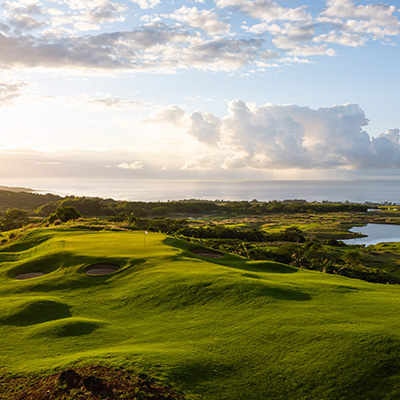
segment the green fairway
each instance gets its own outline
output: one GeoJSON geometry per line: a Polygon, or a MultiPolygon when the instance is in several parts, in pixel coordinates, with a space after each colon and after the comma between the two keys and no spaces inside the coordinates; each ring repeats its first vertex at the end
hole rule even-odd
{"type": "Polygon", "coordinates": [[[0,250],[0,367],[3,372],[24,374],[66,367],[72,364],[104,363],[152,373],[184,391],[188,399],[227,400],[302,399],[400,399],[400,287],[377,284],[310,271],[300,270],[278,263],[249,261],[238,257],[209,258],[191,253],[188,243],[161,234],[137,232],[94,232],[54,228],[30,231],[24,238],[0,250]],[[88,276],[85,269],[98,264],[108,264],[121,267],[118,271],[105,276],[88,276]],[[25,280],[15,280],[16,275],[41,271],[47,275],[25,280]]]}

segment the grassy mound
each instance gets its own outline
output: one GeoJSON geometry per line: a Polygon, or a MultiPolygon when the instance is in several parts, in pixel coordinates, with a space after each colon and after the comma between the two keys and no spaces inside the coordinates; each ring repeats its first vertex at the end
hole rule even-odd
{"type": "Polygon", "coordinates": [[[0,251],[0,371],[4,374],[43,374],[54,369],[61,370],[73,365],[104,364],[147,372],[185,392],[187,399],[232,400],[289,399],[396,399],[400,397],[400,322],[398,318],[400,299],[399,287],[369,283],[342,277],[295,269],[279,263],[247,261],[241,258],[227,255],[217,259],[194,254],[192,245],[160,234],[145,234],[137,232],[90,232],[58,228],[32,231],[26,237],[0,251]],[[48,274],[34,279],[18,281],[14,279],[15,271],[26,271],[31,264],[37,265],[38,259],[48,274]],[[119,265],[119,270],[109,275],[91,276],[85,274],[87,268],[97,264],[119,265]]]}

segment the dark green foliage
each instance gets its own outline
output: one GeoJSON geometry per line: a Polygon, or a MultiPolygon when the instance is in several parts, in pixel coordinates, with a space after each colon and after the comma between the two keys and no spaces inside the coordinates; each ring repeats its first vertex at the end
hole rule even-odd
{"type": "Polygon", "coordinates": [[[0,210],[5,210],[8,208],[19,208],[31,212],[40,206],[50,202],[54,202],[63,198],[52,194],[40,194],[25,192],[16,192],[5,190],[0,190],[0,210]]]}
{"type": "Polygon", "coordinates": [[[38,194],[26,192],[14,192],[0,189],[0,211],[12,207],[20,208],[30,212],[34,211],[41,216],[46,216],[55,211],[57,207],[74,207],[84,216],[113,216],[118,215],[122,212],[133,214],[138,217],[163,216],[179,214],[194,215],[224,214],[239,215],[261,215],[275,213],[284,213],[288,214],[299,213],[310,213],[333,212],[354,211],[365,212],[369,209],[367,205],[348,203],[333,203],[329,202],[315,203],[309,203],[304,200],[292,200],[263,202],[255,201],[212,201],[195,199],[163,202],[141,202],[119,201],[94,197],[82,197],[68,196],[64,198],[50,194],[38,194]]]}
{"type": "Polygon", "coordinates": [[[343,247],[347,245],[343,242],[344,241],[334,239],[328,239],[324,240],[324,242],[325,245],[334,246],[343,247]]]}
{"type": "Polygon", "coordinates": [[[363,261],[363,257],[362,253],[356,250],[350,250],[348,251],[347,251],[343,254],[342,259],[345,263],[350,265],[352,267],[358,266],[362,265],[363,261]]]}
{"type": "Polygon", "coordinates": [[[79,211],[83,215],[90,216],[109,215],[113,215],[116,213],[109,206],[117,202],[111,199],[106,199],[87,197],[70,197],[58,202],[58,206],[63,207],[72,207],[79,211]]]}
{"type": "Polygon", "coordinates": [[[28,216],[26,211],[15,208],[12,208],[7,210],[0,222],[1,229],[4,231],[16,229],[20,228],[25,225],[29,222],[28,216]]]}
{"type": "Polygon", "coordinates": [[[46,217],[50,214],[56,211],[57,207],[57,203],[55,203],[51,202],[53,203],[48,203],[43,205],[39,207],[35,210],[35,214],[40,215],[38,216],[46,217]]]}
{"type": "Polygon", "coordinates": [[[320,203],[310,203],[304,200],[293,200],[277,201],[264,202],[259,202],[255,203],[246,201],[228,202],[221,204],[221,208],[222,210],[235,215],[258,215],[276,213],[289,213],[287,214],[300,213],[342,212],[351,211],[365,212],[368,210],[368,206],[360,204],[324,202],[320,203]]]}
{"type": "Polygon", "coordinates": [[[267,237],[263,231],[254,229],[250,230],[242,230],[231,228],[226,227],[222,225],[218,225],[216,226],[211,226],[195,228],[193,227],[188,227],[181,229],[176,232],[177,234],[190,237],[203,238],[209,238],[232,239],[238,239],[246,241],[265,241],[267,237]]]}
{"type": "Polygon", "coordinates": [[[169,234],[174,233],[180,230],[184,227],[187,226],[187,220],[183,219],[178,220],[176,219],[162,218],[158,218],[152,220],[148,222],[147,227],[148,230],[156,232],[160,232],[167,233],[169,234]]]}
{"type": "Polygon", "coordinates": [[[50,214],[49,218],[48,216],[48,222],[53,223],[57,220],[59,220],[63,222],[80,218],[82,216],[80,212],[73,207],[67,206],[61,206],[63,207],[58,207],[54,213],[50,214]]]}
{"type": "Polygon", "coordinates": [[[226,227],[222,225],[212,225],[214,226],[200,227],[199,228],[193,227],[186,227],[175,232],[186,237],[225,239],[238,239],[242,241],[251,242],[281,241],[290,242],[304,242],[305,239],[301,230],[296,227],[291,227],[287,228],[281,232],[273,233],[267,233],[259,229],[243,230],[226,227]]]}

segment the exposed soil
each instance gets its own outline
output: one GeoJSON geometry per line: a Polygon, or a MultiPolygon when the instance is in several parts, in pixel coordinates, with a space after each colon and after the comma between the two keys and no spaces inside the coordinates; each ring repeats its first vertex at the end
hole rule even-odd
{"type": "Polygon", "coordinates": [[[120,269],[120,267],[115,265],[101,264],[98,264],[91,266],[84,272],[88,275],[105,275],[110,274],[120,269]]]}
{"type": "Polygon", "coordinates": [[[214,258],[223,258],[224,256],[223,254],[212,250],[207,249],[195,248],[190,250],[192,251],[191,252],[195,254],[203,257],[214,258]]]}
{"type": "Polygon", "coordinates": [[[16,276],[15,275],[15,279],[19,280],[23,280],[30,279],[42,276],[46,275],[44,274],[46,273],[38,272],[31,272],[29,273],[20,274],[16,276]]]}
{"type": "Polygon", "coordinates": [[[70,400],[129,399],[143,400],[150,398],[154,400],[185,400],[183,395],[159,384],[153,379],[144,374],[137,376],[127,371],[103,366],[87,366],[85,367],[77,367],[73,369],[42,377],[0,377],[0,399],[5,400],[70,400]]]}

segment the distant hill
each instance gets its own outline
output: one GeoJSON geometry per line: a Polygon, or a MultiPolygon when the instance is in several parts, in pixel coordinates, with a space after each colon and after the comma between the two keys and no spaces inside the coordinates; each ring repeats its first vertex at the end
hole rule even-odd
{"type": "Polygon", "coordinates": [[[1,186],[0,184],[0,190],[4,191],[19,192],[33,192],[34,190],[29,188],[19,187],[15,187],[1,186]]]}
{"type": "Polygon", "coordinates": [[[17,208],[22,209],[29,212],[33,212],[37,208],[41,206],[50,202],[55,202],[64,198],[56,195],[50,194],[44,194],[32,193],[32,189],[25,189],[29,191],[20,190],[16,190],[17,188],[7,188],[5,189],[0,189],[0,211],[3,212],[10,208],[17,208]]]}

